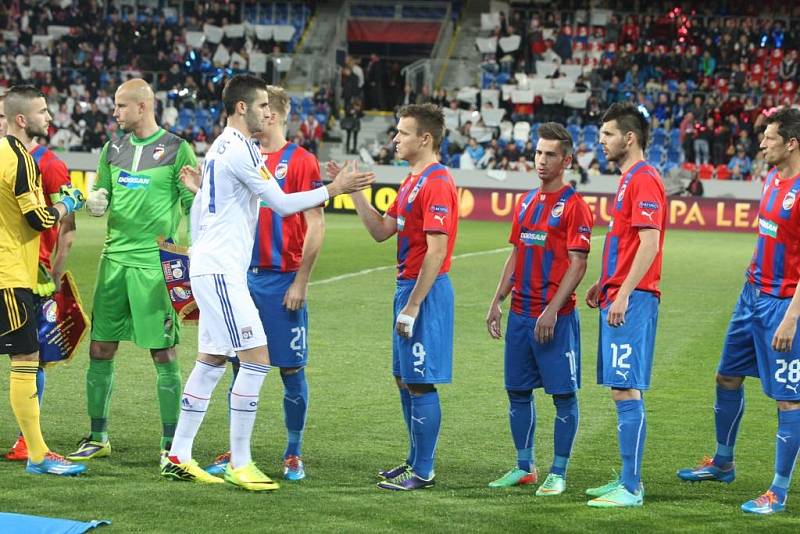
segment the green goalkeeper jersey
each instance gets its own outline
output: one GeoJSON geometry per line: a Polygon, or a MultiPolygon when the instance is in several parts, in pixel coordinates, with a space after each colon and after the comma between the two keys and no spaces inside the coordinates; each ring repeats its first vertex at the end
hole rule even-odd
{"type": "Polygon", "coordinates": [[[145,139],[139,139],[130,132],[120,140],[107,142],[101,151],[94,190],[104,187],[109,193],[108,224],[103,253],[104,257],[124,265],[160,269],[157,237],[176,237],[181,214],[188,215],[194,195],[182,183],[179,177],[180,169],[185,165],[196,166],[197,162],[194,154],[187,141],[160,128],[156,133],[145,139]]]}

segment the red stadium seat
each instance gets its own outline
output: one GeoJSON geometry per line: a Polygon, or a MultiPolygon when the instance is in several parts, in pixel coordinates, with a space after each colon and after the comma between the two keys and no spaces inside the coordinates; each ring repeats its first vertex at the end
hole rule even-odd
{"type": "Polygon", "coordinates": [[[780,93],[781,89],[781,85],[776,79],[772,79],[768,81],[765,89],[765,93],[772,96],[776,96],[780,93]]]}
{"type": "Polygon", "coordinates": [[[754,63],[750,66],[749,73],[749,78],[759,83],[760,84],[764,77],[764,67],[759,63],[754,63]]]}
{"type": "Polygon", "coordinates": [[[693,163],[689,162],[685,162],[682,166],[683,169],[689,172],[694,173],[696,170],[696,165],[693,163]]]}
{"type": "Polygon", "coordinates": [[[784,97],[794,97],[798,91],[798,87],[796,82],[792,80],[788,80],[784,82],[782,90],[784,97]]]}
{"type": "Polygon", "coordinates": [[[779,48],[775,48],[772,52],[770,57],[770,61],[771,65],[779,66],[783,59],[784,54],[783,50],[779,48]]]}
{"type": "Polygon", "coordinates": [[[698,174],[699,178],[704,180],[708,180],[713,178],[715,169],[712,164],[701,164],[698,169],[698,174]]]}
{"type": "Polygon", "coordinates": [[[728,168],[726,164],[719,164],[716,168],[716,175],[717,179],[722,180],[729,180],[732,174],[728,168]]]}

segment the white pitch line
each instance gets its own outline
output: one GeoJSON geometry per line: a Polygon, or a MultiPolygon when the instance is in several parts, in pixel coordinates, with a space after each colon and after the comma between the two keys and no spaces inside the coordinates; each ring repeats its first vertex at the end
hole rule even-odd
{"type": "MultiPolygon", "coordinates": [[[[308,286],[313,286],[326,284],[368,274],[383,271],[396,269],[396,265],[386,265],[343,274],[320,280],[310,282],[308,286]]],[[[465,253],[453,256],[452,260],[485,255],[493,254],[510,250],[510,243],[508,247],[465,253]]],[[[599,239],[605,236],[593,236],[591,240],[599,239]]]]}

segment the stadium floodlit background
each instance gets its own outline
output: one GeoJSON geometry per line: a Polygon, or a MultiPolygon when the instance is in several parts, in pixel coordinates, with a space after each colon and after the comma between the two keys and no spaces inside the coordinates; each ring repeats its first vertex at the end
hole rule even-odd
{"type": "MultiPolygon", "coordinates": [[[[574,177],[587,192],[614,170],[597,149],[597,121],[609,102],[636,100],[654,121],[648,159],[666,175],[695,172],[707,186],[732,178],[757,181],[764,175],[756,126],[763,110],[797,101],[800,6],[787,2],[645,2],[607,1],[589,2],[212,2],[165,0],[10,2],[1,5],[0,85],[32,81],[44,89],[54,117],[49,143],[69,162],[78,152],[93,153],[119,132],[111,116],[115,88],[128,77],[143,76],[156,88],[160,123],[189,139],[200,156],[225,124],[219,101],[225,79],[247,69],[285,87],[294,95],[289,137],[317,153],[322,162],[355,153],[368,164],[398,165],[387,139],[397,105],[432,101],[446,107],[449,133],[441,158],[454,168],[529,172],[538,124],[549,119],[566,122],[579,148],[574,177]]],[[[775,408],[753,380],[747,384],[747,406],[737,447],[737,481],[730,486],[680,484],[674,473],[713,451],[713,376],[723,336],[755,238],[748,233],[668,231],[665,243],[663,293],[652,390],[647,396],[649,431],[644,463],[645,507],[609,512],[587,509],[583,489],[609,480],[618,462],[614,408],[607,392],[594,384],[597,316],[581,304],[583,353],[580,428],[569,472],[567,493],[556,499],[535,498],[531,489],[491,490],[485,485],[514,462],[502,378],[502,344],[489,339],[483,320],[507,251],[508,222],[462,221],[452,273],[456,294],[455,383],[442,388],[443,422],[435,489],[411,494],[383,494],[374,489],[376,471],[400,461],[406,440],[390,365],[394,243],[374,244],[353,215],[328,214],[325,245],[310,287],[310,413],[304,442],[308,478],[267,496],[165,481],[158,476],[158,426],[152,365],[144,351],[122,344],[110,417],[113,457],[90,463],[88,475],[72,480],[26,476],[20,464],[0,461],[0,511],[115,521],[109,532],[171,532],[305,530],[330,531],[577,531],[715,531],[721,528],[797,532],[797,508],[790,492],[787,513],[765,519],[742,516],[738,505],[765,490],[772,477],[775,408]]],[[[57,451],[70,451],[87,428],[84,387],[88,347],[84,345],[72,363],[49,372],[41,423],[48,443],[57,451]]],[[[269,475],[279,475],[283,436],[279,378],[269,376],[254,437],[254,456],[269,475]]],[[[88,306],[106,222],[80,214],[69,266],[88,306]]],[[[201,464],[227,447],[226,398],[219,390],[194,448],[201,464]]],[[[552,456],[552,405],[539,393],[536,444],[539,468],[547,468],[552,456]]],[[[186,325],[179,350],[184,376],[190,371],[196,348],[196,328],[186,325]]],[[[5,395],[0,400],[0,438],[11,444],[17,433],[5,395]]],[[[598,228],[580,296],[598,273],[602,228],[598,228]]]]}

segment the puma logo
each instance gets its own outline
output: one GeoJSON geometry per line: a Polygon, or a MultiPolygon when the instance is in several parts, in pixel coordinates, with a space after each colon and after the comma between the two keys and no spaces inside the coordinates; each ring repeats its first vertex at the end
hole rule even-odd
{"type": "Polygon", "coordinates": [[[641,213],[642,215],[647,217],[651,222],[653,221],[652,216],[653,218],[653,213],[651,212],[647,212],[642,210],[641,213]]]}
{"type": "Polygon", "coordinates": [[[618,370],[616,370],[616,374],[620,375],[623,379],[627,381],[627,376],[629,372],[630,371],[625,371],[625,372],[618,370]]]}
{"type": "Polygon", "coordinates": [[[788,384],[787,383],[785,387],[788,389],[790,389],[796,394],[798,393],[797,389],[800,384],[796,384],[793,386],[788,384]]]}
{"type": "Polygon", "coordinates": [[[116,150],[117,154],[119,154],[121,147],[116,144],[111,144],[111,147],[116,150]]]}
{"type": "Polygon", "coordinates": [[[788,439],[791,438],[791,435],[782,436],[779,432],[777,435],[776,433],[776,438],[780,440],[784,443],[788,443],[788,439]]]}
{"type": "Polygon", "coordinates": [[[584,235],[580,235],[580,239],[581,239],[585,241],[590,244],[591,244],[591,240],[586,236],[584,235]]]}
{"type": "Polygon", "coordinates": [[[434,219],[439,221],[440,223],[440,224],[444,225],[444,220],[446,216],[447,215],[434,215],[433,217],[434,219]]]}
{"type": "Polygon", "coordinates": [[[556,415],[556,419],[565,424],[566,424],[569,417],[569,416],[560,417],[556,415]]]}

